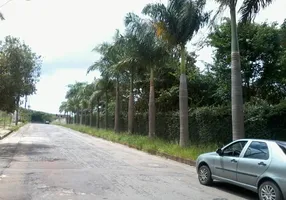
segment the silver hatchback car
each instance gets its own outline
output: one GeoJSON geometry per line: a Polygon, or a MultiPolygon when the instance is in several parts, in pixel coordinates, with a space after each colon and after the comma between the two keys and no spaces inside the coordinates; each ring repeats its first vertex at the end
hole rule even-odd
{"type": "Polygon", "coordinates": [[[215,152],[213,152],[202,154],[197,158],[196,166],[199,182],[204,185],[210,185],[214,179],[215,180],[226,182],[232,184],[257,192],[260,200],[282,200],[286,199],[286,142],[270,140],[250,139],[240,139],[232,142],[222,148],[220,148],[215,152]]]}

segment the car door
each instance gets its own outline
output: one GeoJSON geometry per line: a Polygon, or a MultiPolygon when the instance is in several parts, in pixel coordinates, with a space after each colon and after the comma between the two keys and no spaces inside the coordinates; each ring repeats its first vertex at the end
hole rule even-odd
{"type": "Polygon", "coordinates": [[[265,172],[268,167],[270,163],[270,153],[269,148],[266,142],[260,141],[252,141],[248,147],[244,154],[240,159],[237,168],[237,181],[243,183],[253,186],[255,186],[259,177],[265,172]]]}
{"type": "Polygon", "coordinates": [[[233,143],[232,143],[224,148],[222,151],[222,154],[215,159],[215,170],[214,175],[215,175],[222,178],[235,181],[237,179],[236,174],[237,166],[239,159],[239,157],[245,146],[247,142],[248,141],[238,141],[233,143]]]}

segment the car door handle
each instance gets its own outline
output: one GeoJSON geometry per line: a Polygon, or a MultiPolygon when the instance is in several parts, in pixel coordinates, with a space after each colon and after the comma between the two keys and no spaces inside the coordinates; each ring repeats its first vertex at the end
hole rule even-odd
{"type": "Polygon", "coordinates": [[[231,162],[237,163],[237,160],[233,159],[232,158],[231,162]]]}
{"type": "Polygon", "coordinates": [[[258,163],[258,165],[266,166],[267,165],[263,162],[259,162],[261,163],[258,163]]]}

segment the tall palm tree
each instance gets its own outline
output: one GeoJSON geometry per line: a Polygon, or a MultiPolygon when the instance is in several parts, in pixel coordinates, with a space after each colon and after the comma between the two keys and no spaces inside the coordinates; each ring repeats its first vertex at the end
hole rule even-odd
{"type": "Polygon", "coordinates": [[[111,80],[109,74],[102,74],[102,78],[98,80],[97,84],[96,82],[96,86],[98,93],[99,93],[104,96],[105,100],[104,106],[105,108],[105,129],[108,129],[109,125],[108,123],[109,119],[108,108],[109,104],[110,94],[114,89],[114,83],[112,79],[111,80]]]}
{"type": "Polygon", "coordinates": [[[101,59],[97,62],[96,62],[91,66],[89,67],[87,72],[89,73],[89,72],[97,69],[102,73],[100,74],[105,74],[105,76],[109,76],[111,79],[115,78],[116,83],[115,86],[116,94],[115,113],[114,130],[117,134],[120,130],[119,123],[119,95],[120,97],[119,88],[119,82],[123,72],[121,66],[119,63],[122,58],[122,48],[119,42],[121,36],[118,30],[117,30],[115,35],[114,38],[114,44],[112,44],[104,43],[95,48],[94,51],[96,51],[102,55],[101,59]]]}
{"type": "MultiPolygon", "coordinates": [[[[216,18],[218,14],[222,12],[224,9],[228,7],[230,11],[231,23],[231,83],[231,93],[232,115],[232,134],[233,140],[241,139],[245,137],[244,124],[243,101],[241,70],[240,55],[238,38],[236,14],[237,0],[215,0],[220,4],[219,8],[212,21],[216,18]]],[[[254,18],[257,13],[259,12],[260,8],[264,8],[271,4],[274,0],[244,0],[239,10],[242,15],[241,20],[245,22],[254,18]]]]}
{"type": "MultiPolygon", "coordinates": [[[[93,94],[96,90],[96,85],[97,81],[95,78],[94,81],[86,86],[85,89],[85,99],[87,111],[89,112],[89,126],[92,126],[92,120],[94,107],[96,103],[95,104],[95,99],[91,98],[93,94]]],[[[87,125],[87,121],[85,124],[87,125]]]]}
{"type": "Polygon", "coordinates": [[[121,52],[122,50],[122,54],[120,60],[117,64],[122,70],[123,68],[126,74],[127,72],[129,79],[129,91],[128,112],[128,131],[129,133],[133,133],[134,127],[134,83],[137,73],[138,67],[140,64],[140,62],[138,62],[137,56],[139,48],[138,47],[139,40],[138,39],[132,32],[128,32],[128,30],[127,29],[127,33],[117,41],[117,44],[122,47],[121,52]]]}
{"type": "Polygon", "coordinates": [[[59,108],[59,112],[61,113],[65,113],[64,114],[66,118],[66,122],[68,125],[68,119],[67,115],[68,109],[68,105],[67,101],[63,101],[60,106],[59,108]]]}
{"type": "Polygon", "coordinates": [[[66,104],[67,109],[66,107],[67,110],[70,114],[68,122],[69,124],[71,123],[75,124],[75,117],[76,107],[75,103],[73,99],[67,99],[67,106],[66,104]],[[71,121],[72,120],[74,121],[71,121]]]}
{"type": "Polygon", "coordinates": [[[90,99],[89,101],[92,108],[93,105],[97,105],[96,108],[97,112],[96,121],[96,125],[99,130],[100,126],[99,124],[100,122],[100,102],[102,94],[102,90],[101,92],[98,88],[98,85],[95,81],[95,87],[93,92],[91,96],[90,95],[90,99]]]}
{"type": "Polygon", "coordinates": [[[161,3],[153,4],[147,4],[142,12],[147,15],[151,17],[157,30],[157,35],[167,42],[171,47],[179,49],[181,58],[180,71],[181,75],[180,76],[179,104],[180,112],[180,146],[184,147],[188,145],[189,138],[188,123],[188,92],[187,88],[186,67],[186,45],[189,40],[191,40],[194,35],[208,20],[208,13],[204,13],[203,11],[205,4],[205,0],[199,0],[195,1],[189,0],[169,0],[167,6],[161,3]]]}
{"type": "Polygon", "coordinates": [[[81,96],[81,92],[83,88],[86,84],[87,83],[81,82],[75,82],[77,83],[68,85],[68,89],[69,88],[66,95],[66,99],[70,99],[72,100],[75,107],[76,117],[76,123],[80,123],[80,118],[79,120],[80,112],[80,106],[81,96]]]}
{"type": "MultiPolygon", "coordinates": [[[[132,134],[134,127],[134,83],[135,77],[137,74],[137,68],[140,64],[136,58],[138,58],[136,56],[139,50],[138,48],[138,44],[139,40],[138,39],[133,33],[127,32],[124,36],[120,35],[119,36],[119,32],[117,32],[117,36],[115,38],[115,43],[111,48],[111,49],[115,49],[115,53],[112,54],[117,55],[114,63],[113,68],[117,70],[113,71],[115,70],[112,71],[115,72],[115,77],[119,75],[120,73],[121,77],[120,75],[121,80],[125,80],[125,76],[129,77],[130,86],[129,87],[129,91],[128,114],[128,132],[132,134]]],[[[116,107],[117,110],[120,107],[116,107]]],[[[118,80],[119,77],[115,79],[118,80]]],[[[119,101],[119,99],[116,100],[119,101]]]]}
{"type": "Polygon", "coordinates": [[[129,31],[134,33],[139,40],[138,47],[138,52],[136,56],[136,60],[138,60],[141,65],[148,69],[150,77],[149,103],[149,137],[151,138],[155,136],[155,99],[154,76],[154,72],[155,68],[159,66],[164,57],[168,55],[167,49],[160,40],[156,39],[155,30],[151,22],[143,19],[133,13],[128,13],[125,18],[125,24],[129,31]]]}

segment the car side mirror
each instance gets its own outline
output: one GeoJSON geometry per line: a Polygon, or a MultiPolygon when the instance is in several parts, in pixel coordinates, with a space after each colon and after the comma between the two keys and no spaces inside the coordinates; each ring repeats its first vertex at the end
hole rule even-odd
{"type": "Polygon", "coordinates": [[[221,156],[222,154],[222,152],[221,148],[218,148],[216,151],[217,154],[221,156]]]}

